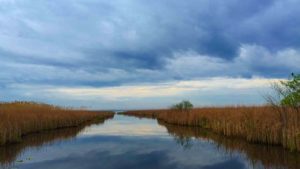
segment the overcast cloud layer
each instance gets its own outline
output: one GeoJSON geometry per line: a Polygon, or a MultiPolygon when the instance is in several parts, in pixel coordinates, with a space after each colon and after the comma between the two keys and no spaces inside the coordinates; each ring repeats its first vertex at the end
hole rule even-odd
{"type": "Polygon", "coordinates": [[[265,89],[270,81],[285,78],[292,72],[300,72],[300,0],[246,0],[242,2],[235,0],[198,0],[176,1],[116,0],[112,1],[96,0],[54,0],[50,1],[16,0],[0,0],[0,93],[2,101],[21,100],[32,100],[49,102],[55,104],[73,105],[84,104],[96,108],[140,108],[154,106],[163,107],[175,101],[182,99],[191,99],[196,105],[211,104],[226,104],[229,98],[233,101],[229,104],[249,104],[262,103],[260,89],[265,89]],[[220,86],[207,94],[199,85],[191,94],[189,90],[180,90],[176,88],[178,83],[188,82],[187,89],[194,84],[206,82],[209,84],[216,83],[216,79],[223,79],[223,83],[230,94],[222,94],[220,86]],[[240,91],[240,99],[246,93],[253,94],[253,89],[257,95],[245,100],[234,99],[231,93],[237,94],[234,85],[228,87],[233,81],[238,83],[241,79],[248,80],[250,84],[261,84],[247,87],[240,91]],[[129,87],[132,94],[115,94],[123,89],[125,93],[129,87]],[[145,104],[137,106],[135,96],[139,98],[139,102],[145,104]],[[143,94],[145,85],[147,95],[143,94]],[[170,93],[170,88],[177,90],[170,93]],[[164,90],[167,84],[168,92],[164,90]],[[158,96],[155,91],[160,91],[158,96]]]}

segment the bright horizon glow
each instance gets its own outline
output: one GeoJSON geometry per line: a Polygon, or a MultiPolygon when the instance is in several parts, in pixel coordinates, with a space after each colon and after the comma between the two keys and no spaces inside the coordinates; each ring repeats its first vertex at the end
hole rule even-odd
{"type": "Polygon", "coordinates": [[[202,0],[174,1],[116,0],[112,1],[94,0],[35,1],[31,0],[0,0],[0,101],[33,101],[65,106],[79,107],[83,106],[93,109],[113,109],[166,108],[175,103],[185,99],[190,100],[194,105],[199,106],[211,105],[215,106],[244,104],[242,105],[264,104],[263,94],[271,92],[268,84],[280,80],[287,79],[292,72],[300,74],[300,29],[294,29],[300,27],[298,20],[300,1],[290,0],[281,1],[277,0],[245,0],[242,4],[235,0],[202,0]]]}
{"type": "Polygon", "coordinates": [[[221,77],[219,78],[215,78],[199,80],[183,81],[178,81],[170,83],[162,83],[143,85],[138,85],[111,87],[107,87],[97,88],[93,87],[61,88],[46,89],[46,92],[53,93],[57,93],[65,96],[74,97],[101,97],[110,100],[120,99],[125,98],[137,98],[158,97],[175,96],[186,92],[201,91],[205,91],[207,92],[217,90],[223,90],[246,89],[253,89],[266,88],[270,87],[272,83],[282,81],[285,79],[276,79],[254,78],[250,79],[240,78],[227,78],[221,77]]]}
{"type": "Polygon", "coordinates": [[[18,89],[24,92],[24,98],[34,98],[33,96],[39,95],[39,97],[46,100],[67,100],[67,102],[73,102],[76,104],[70,104],[62,102],[58,105],[66,106],[66,105],[74,107],[87,106],[92,109],[133,109],[166,108],[175,103],[184,99],[191,100],[195,106],[213,106],[236,105],[243,105],[264,104],[265,102],[262,95],[269,94],[271,84],[274,83],[286,80],[284,79],[254,77],[249,79],[245,78],[215,77],[213,78],[209,78],[194,80],[175,81],[167,83],[156,83],[140,84],[111,87],[61,87],[46,85],[48,86],[38,86],[14,85],[9,87],[12,89],[18,89]],[[98,102],[102,102],[105,104],[98,106],[93,106],[98,102]],[[152,104],[156,104],[160,106],[151,107],[152,104]],[[109,103],[116,107],[111,108],[109,104],[105,103],[109,103]],[[142,103],[146,100],[149,104],[142,103]],[[143,106],[136,105],[140,103],[143,106]],[[163,102],[159,103],[161,99],[163,102]]]}

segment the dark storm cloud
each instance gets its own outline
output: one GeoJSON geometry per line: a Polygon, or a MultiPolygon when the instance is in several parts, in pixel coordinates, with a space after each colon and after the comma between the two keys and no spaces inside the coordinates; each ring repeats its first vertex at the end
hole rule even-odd
{"type": "Polygon", "coordinates": [[[215,76],[230,77],[248,77],[259,76],[271,78],[276,77],[286,77],[292,72],[300,72],[299,62],[300,44],[300,21],[298,17],[300,13],[300,1],[296,0],[246,0],[242,2],[235,0],[197,0],[179,1],[167,0],[163,1],[119,0],[112,1],[92,0],[39,1],[21,0],[0,0],[0,87],[15,84],[66,86],[113,86],[131,83],[164,82],[175,80],[188,80],[215,76]]]}

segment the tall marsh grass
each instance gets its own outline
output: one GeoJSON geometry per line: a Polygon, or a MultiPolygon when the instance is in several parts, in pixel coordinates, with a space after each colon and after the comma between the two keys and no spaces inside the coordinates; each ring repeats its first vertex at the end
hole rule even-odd
{"type": "Polygon", "coordinates": [[[250,107],[242,106],[237,107],[218,107],[196,108],[185,112],[181,112],[174,110],[153,110],[131,111],[123,113],[126,115],[130,115],[139,117],[156,118],[160,121],[170,124],[188,126],[201,127],[226,136],[237,137],[242,138],[250,142],[274,145],[280,145],[292,151],[300,151],[300,114],[298,109],[286,107],[287,108],[278,108],[270,106],[254,106],[250,107]]]}
{"type": "Polygon", "coordinates": [[[0,103],[0,145],[3,145],[7,143],[19,142],[24,135],[31,133],[39,132],[45,130],[55,129],[67,127],[75,127],[94,120],[101,120],[113,117],[114,114],[109,112],[98,112],[94,111],[80,110],[68,109],[45,104],[41,104],[29,102],[15,102],[13,103],[0,103]]]}
{"type": "Polygon", "coordinates": [[[192,138],[204,140],[214,143],[219,151],[224,152],[230,155],[233,155],[237,152],[244,154],[249,163],[252,167],[250,168],[278,169],[284,169],[282,168],[291,169],[298,169],[300,162],[300,153],[291,152],[281,147],[278,146],[277,147],[259,144],[251,144],[243,139],[233,138],[228,138],[221,135],[206,130],[199,127],[188,127],[176,125],[167,124],[159,121],[159,124],[167,129],[168,133],[173,136],[177,143],[181,145],[184,148],[189,148],[193,147],[193,143],[192,138]]]}

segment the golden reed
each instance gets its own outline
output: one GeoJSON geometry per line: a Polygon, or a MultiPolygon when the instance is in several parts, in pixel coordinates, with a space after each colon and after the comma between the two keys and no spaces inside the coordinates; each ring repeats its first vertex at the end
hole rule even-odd
{"type": "Polygon", "coordinates": [[[22,138],[26,134],[38,132],[45,130],[55,129],[67,127],[73,127],[81,125],[87,122],[101,120],[114,117],[114,113],[108,112],[101,112],[82,110],[78,110],[63,108],[55,106],[45,104],[41,104],[29,102],[14,102],[12,103],[0,103],[0,145],[3,145],[7,143],[19,142],[22,138]]]}
{"type": "Polygon", "coordinates": [[[295,153],[281,147],[277,146],[270,146],[262,144],[252,144],[248,142],[243,139],[235,138],[228,138],[223,136],[198,127],[191,127],[168,124],[159,121],[159,125],[165,127],[170,135],[174,137],[175,141],[183,147],[188,148],[193,146],[193,142],[190,140],[193,138],[210,141],[209,142],[213,141],[215,144],[217,149],[230,155],[239,152],[246,155],[246,159],[252,167],[250,168],[279,169],[299,169],[300,155],[299,153],[295,153]]]}
{"type": "Polygon", "coordinates": [[[280,145],[292,151],[300,151],[300,109],[292,108],[281,108],[269,106],[238,106],[236,107],[218,107],[196,108],[185,112],[174,110],[144,110],[130,111],[123,113],[126,115],[130,115],[138,117],[156,118],[160,121],[170,124],[200,127],[205,128],[217,133],[227,136],[244,138],[246,140],[250,142],[274,145],[280,145]]]}

